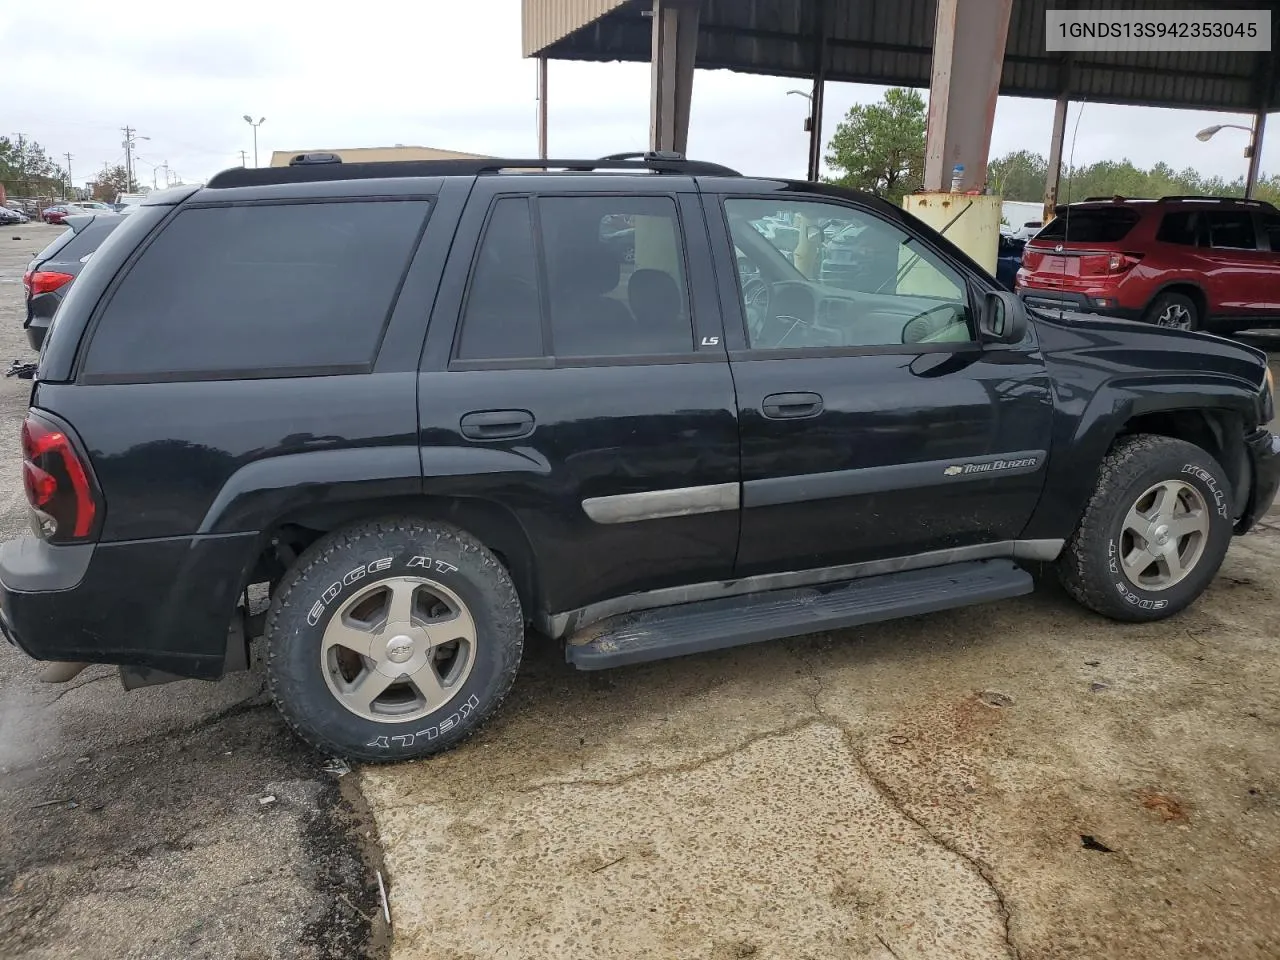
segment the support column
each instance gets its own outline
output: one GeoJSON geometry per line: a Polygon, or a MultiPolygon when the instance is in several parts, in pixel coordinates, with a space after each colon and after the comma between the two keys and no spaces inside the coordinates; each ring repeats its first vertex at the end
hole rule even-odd
{"type": "Polygon", "coordinates": [[[686,153],[693,77],[696,55],[700,8],[700,0],[653,0],[652,15],[652,64],[650,149],[686,153]]]}
{"type": "Polygon", "coordinates": [[[965,166],[961,190],[980,189],[985,182],[988,154],[1013,0],[938,0],[933,52],[925,162],[924,189],[928,191],[950,190],[953,166],[959,162],[965,166]]]}
{"type": "Polygon", "coordinates": [[[820,0],[817,11],[817,23],[815,37],[815,75],[810,102],[810,119],[809,130],[810,136],[807,179],[814,183],[819,179],[823,145],[822,140],[822,127],[826,72],[827,72],[827,41],[826,0],[820,0]]]}
{"type": "Polygon", "coordinates": [[[538,158],[547,160],[548,154],[547,136],[548,124],[547,99],[548,79],[548,62],[546,56],[538,57],[537,71],[537,90],[538,112],[537,122],[538,128],[538,158]]]}
{"type": "Polygon", "coordinates": [[[1058,98],[1056,103],[1043,202],[1042,222],[1046,223],[1054,217],[1054,211],[1057,205],[1061,174],[1062,155],[1065,137],[1065,128],[1069,104],[1069,98],[1064,94],[1058,98]]]}
{"type": "Polygon", "coordinates": [[[1259,172],[1261,155],[1265,130],[1266,113],[1263,109],[1255,113],[1250,145],[1249,164],[1246,182],[1245,197],[1250,199],[1254,198],[1259,172]]]}

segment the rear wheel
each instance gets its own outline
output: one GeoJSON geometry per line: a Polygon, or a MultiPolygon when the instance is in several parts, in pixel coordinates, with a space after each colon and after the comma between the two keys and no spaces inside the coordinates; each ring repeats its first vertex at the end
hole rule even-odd
{"type": "Polygon", "coordinates": [[[1158,295],[1148,308],[1143,318],[1148,322],[1159,326],[1192,331],[1201,329],[1201,319],[1198,306],[1189,296],[1175,292],[1166,292],[1158,295]]]}
{"type": "Polygon", "coordinates": [[[1162,436],[1136,435],[1118,440],[1101,465],[1097,487],[1059,561],[1059,576],[1065,588],[1078,602],[1103,615],[1126,621],[1155,621],[1179,612],[1197,599],[1215,576],[1226,553],[1232,533],[1230,490],[1224,471],[1212,456],[1190,443],[1162,436]]]}
{"type": "Polygon", "coordinates": [[[366,760],[385,761],[420,757],[454,747],[476,730],[497,707],[511,687],[523,650],[523,615],[509,573],[481,543],[457,528],[405,518],[366,523],[325,537],[311,547],[279,585],[267,623],[269,685],[276,704],[298,734],[325,753],[366,760]]]}

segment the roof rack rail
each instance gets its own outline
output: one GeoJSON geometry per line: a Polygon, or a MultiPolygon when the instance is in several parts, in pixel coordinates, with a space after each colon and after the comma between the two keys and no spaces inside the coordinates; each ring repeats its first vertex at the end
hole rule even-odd
{"type": "Polygon", "coordinates": [[[1171,202],[1200,201],[1243,205],[1274,209],[1273,205],[1267,201],[1249,198],[1205,195],[1172,195],[1159,198],[1159,202],[1171,202]]]}
{"type": "Polygon", "coordinates": [[[561,170],[571,172],[607,171],[611,170],[642,171],[663,174],[738,177],[740,172],[719,164],[684,159],[680,154],[663,152],[613,154],[597,159],[523,159],[491,158],[344,163],[312,154],[308,160],[285,167],[248,168],[234,167],[214,175],[207,183],[208,188],[223,188],[331,180],[400,178],[407,177],[470,176],[520,172],[561,170]]]}

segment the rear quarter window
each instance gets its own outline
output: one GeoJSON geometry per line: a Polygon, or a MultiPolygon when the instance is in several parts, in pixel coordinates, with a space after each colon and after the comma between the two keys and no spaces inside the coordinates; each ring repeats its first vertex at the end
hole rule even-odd
{"type": "Polygon", "coordinates": [[[1072,243],[1108,243],[1121,241],[1140,219],[1136,211],[1125,208],[1111,209],[1092,209],[1070,210],[1050,221],[1037,236],[1037,240],[1054,240],[1072,243]]]}
{"type": "Polygon", "coordinates": [[[214,379],[250,374],[263,376],[366,371],[370,369],[396,292],[430,207],[426,200],[262,204],[184,209],[155,237],[121,281],[98,320],[81,371],[88,379],[214,379]]]}
{"type": "Polygon", "coordinates": [[[56,256],[49,258],[59,261],[67,261],[78,260],[93,253],[122,221],[115,217],[97,218],[74,235],[65,246],[58,251],[56,256]]]}

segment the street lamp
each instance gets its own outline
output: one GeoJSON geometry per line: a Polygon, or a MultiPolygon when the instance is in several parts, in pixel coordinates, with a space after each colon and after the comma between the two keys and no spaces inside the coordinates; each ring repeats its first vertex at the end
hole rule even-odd
{"type": "Polygon", "coordinates": [[[789,90],[786,95],[798,95],[804,97],[809,103],[810,111],[805,120],[804,129],[806,132],[810,132],[812,128],[813,99],[812,94],[799,90],[789,90]]]}
{"type": "Polygon", "coordinates": [[[1256,117],[1254,126],[1230,123],[1212,125],[1197,132],[1195,136],[1200,142],[1206,142],[1223,129],[1229,128],[1243,130],[1250,134],[1250,140],[1244,152],[1244,157],[1250,161],[1246,178],[1245,197],[1252,199],[1255,189],[1259,170],[1260,148],[1265,121],[1265,113],[1259,113],[1256,117]]]}
{"type": "Polygon", "coordinates": [[[243,119],[253,127],[254,158],[255,162],[255,169],[258,165],[258,152],[257,137],[258,127],[265,121],[265,117],[260,118],[256,123],[249,114],[244,114],[243,119]]]}
{"type": "Polygon", "coordinates": [[[1253,131],[1251,127],[1239,124],[1228,123],[1209,126],[1201,130],[1195,135],[1197,139],[1203,142],[1207,142],[1221,130],[1227,128],[1231,128],[1243,130],[1252,134],[1253,131]]]}

